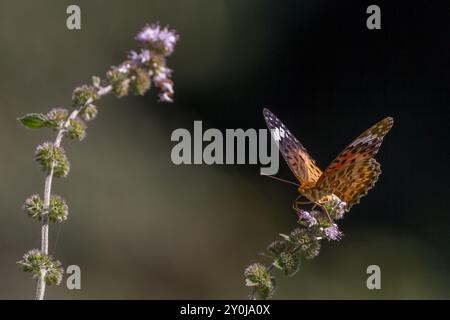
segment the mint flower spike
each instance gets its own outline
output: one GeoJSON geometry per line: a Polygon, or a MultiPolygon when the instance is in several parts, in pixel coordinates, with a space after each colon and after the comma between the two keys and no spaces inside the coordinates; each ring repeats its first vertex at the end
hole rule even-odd
{"type": "Polygon", "coordinates": [[[49,120],[54,122],[56,126],[55,130],[61,128],[69,115],[69,111],[67,109],[63,108],[53,108],[46,115],[49,120]]]}
{"type": "Polygon", "coordinates": [[[38,249],[33,249],[24,254],[23,259],[17,262],[21,267],[23,271],[32,273],[32,278],[44,278],[47,285],[58,285],[61,283],[63,275],[63,270],[59,261],[53,259],[49,256],[40,252],[38,249]]]}
{"type": "Polygon", "coordinates": [[[54,176],[59,177],[66,177],[70,170],[70,164],[63,148],[58,146],[51,142],[45,142],[37,147],[35,153],[34,157],[36,161],[40,163],[44,172],[48,173],[53,172],[54,176]]]}
{"type": "Polygon", "coordinates": [[[48,213],[49,220],[52,222],[58,222],[60,223],[66,220],[67,220],[68,214],[68,206],[63,198],[59,196],[53,195],[50,201],[50,205],[48,213]]]}
{"type": "Polygon", "coordinates": [[[52,222],[62,222],[66,220],[68,216],[68,206],[63,198],[59,196],[52,195],[50,200],[50,204],[48,208],[44,207],[44,202],[37,193],[29,197],[25,202],[23,206],[23,210],[27,213],[29,217],[36,219],[40,221],[47,217],[52,222]]]}
{"type": "Polygon", "coordinates": [[[300,268],[300,257],[298,253],[294,252],[281,252],[279,257],[278,259],[274,261],[274,266],[279,269],[284,271],[285,275],[287,276],[291,276],[295,275],[300,268]]]}
{"type": "Polygon", "coordinates": [[[342,219],[348,205],[333,193],[322,198],[320,203],[314,204],[310,210],[300,208],[294,203],[294,210],[296,210],[298,227],[288,234],[280,234],[282,239],[272,242],[267,248],[267,256],[273,260],[267,267],[258,263],[250,265],[245,272],[246,286],[253,287],[250,299],[267,299],[273,296],[275,285],[275,278],[274,271],[279,270],[283,271],[285,276],[293,276],[298,272],[301,266],[301,258],[312,259],[319,255],[321,247],[321,240],[326,239],[329,241],[339,241],[344,235],[333,220],[342,219]]]}
{"type": "Polygon", "coordinates": [[[175,30],[171,29],[167,26],[163,28],[158,24],[150,24],[152,25],[147,25],[136,35],[135,39],[141,42],[143,45],[148,47],[153,50],[159,50],[167,56],[172,54],[175,46],[179,38],[179,36],[175,30]]]}
{"type": "Polygon", "coordinates": [[[98,113],[98,110],[96,106],[92,104],[88,104],[80,113],[80,116],[86,121],[91,121],[95,119],[98,113]]]}
{"type": "Polygon", "coordinates": [[[144,64],[150,61],[151,57],[151,55],[150,50],[146,49],[141,49],[140,53],[138,53],[135,51],[134,50],[129,52],[128,57],[129,59],[135,63],[140,64],[144,64]]]}
{"type": "MultiPolygon", "coordinates": [[[[152,82],[159,90],[159,102],[173,102],[173,96],[174,92],[172,78],[172,70],[166,66],[166,58],[173,53],[175,46],[179,39],[178,33],[174,30],[167,27],[162,28],[159,24],[146,25],[136,36],[135,39],[140,42],[143,47],[139,53],[135,51],[131,51],[128,56],[129,62],[119,67],[118,72],[127,73],[134,68],[145,66],[151,66],[149,74],[149,87],[152,82]]],[[[143,90],[133,90],[139,94],[147,88],[147,84],[145,81],[143,90]]],[[[126,90],[126,85],[122,83],[122,87],[120,91],[126,90]]],[[[116,74],[115,77],[121,77],[116,74]]],[[[116,85],[116,87],[121,87],[116,85]]]]}
{"type": "Polygon", "coordinates": [[[35,194],[26,199],[25,203],[23,206],[23,210],[27,213],[29,217],[36,219],[41,220],[42,218],[43,213],[46,211],[44,207],[44,203],[43,201],[38,194],[35,194]]]}
{"type": "Polygon", "coordinates": [[[87,127],[83,120],[78,117],[69,120],[69,124],[66,129],[65,134],[65,135],[71,139],[76,139],[80,141],[81,141],[85,138],[87,134],[86,129],[87,127]]]}
{"type": "Polygon", "coordinates": [[[343,234],[338,228],[339,227],[335,224],[334,224],[330,227],[326,228],[323,230],[326,238],[330,241],[338,241],[342,238],[343,234]]]}
{"type": "Polygon", "coordinates": [[[267,299],[273,296],[276,286],[274,278],[270,273],[270,270],[263,265],[258,263],[256,263],[249,266],[245,269],[244,274],[246,281],[246,285],[254,288],[251,298],[254,299],[258,297],[262,299],[267,299]]]}
{"type": "Polygon", "coordinates": [[[314,215],[307,211],[302,209],[300,209],[297,213],[298,219],[298,223],[301,224],[305,225],[307,227],[311,227],[318,224],[318,222],[314,215]]]}
{"type": "Polygon", "coordinates": [[[25,254],[22,260],[18,262],[24,271],[33,273],[33,277],[38,278],[36,292],[36,299],[40,300],[44,298],[46,285],[59,284],[62,278],[62,270],[60,262],[48,256],[49,222],[61,223],[68,218],[68,206],[63,198],[52,194],[53,177],[66,177],[70,170],[70,164],[65,152],[61,145],[64,137],[81,141],[85,139],[87,132],[87,122],[92,121],[98,115],[97,101],[111,92],[120,98],[130,94],[143,95],[153,87],[157,88],[160,102],[173,102],[174,92],[172,76],[173,71],[167,66],[167,57],[172,54],[179,37],[176,31],[167,27],[163,28],[156,24],[144,26],[136,37],[140,44],[139,51],[131,50],[125,60],[115,66],[111,66],[104,79],[97,76],[92,76],[92,83],[79,86],[73,90],[70,104],[72,109],[68,108],[54,108],[46,113],[30,113],[18,119],[21,124],[29,129],[50,128],[57,132],[54,142],[44,142],[36,148],[34,159],[39,163],[46,175],[43,198],[36,194],[27,199],[22,207],[28,216],[41,222],[41,250],[34,249],[25,254]]]}
{"type": "Polygon", "coordinates": [[[91,85],[83,85],[79,87],[78,87],[73,91],[72,96],[72,107],[77,108],[81,106],[84,106],[88,104],[88,102],[93,102],[99,98],[97,93],[97,89],[95,86],[91,85]]]}

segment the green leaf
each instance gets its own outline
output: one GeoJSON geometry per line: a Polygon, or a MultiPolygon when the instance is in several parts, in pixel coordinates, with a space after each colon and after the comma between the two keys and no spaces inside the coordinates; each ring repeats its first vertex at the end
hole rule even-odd
{"type": "Polygon", "coordinates": [[[47,116],[41,113],[32,113],[24,116],[18,119],[22,124],[23,125],[28,128],[37,128],[50,127],[54,125],[53,121],[50,121],[47,116]]]}

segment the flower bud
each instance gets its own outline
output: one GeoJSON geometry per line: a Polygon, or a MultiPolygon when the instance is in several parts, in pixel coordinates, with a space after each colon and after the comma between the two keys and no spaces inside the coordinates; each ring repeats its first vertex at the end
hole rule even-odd
{"type": "Polygon", "coordinates": [[[33,278],[37,278],[43,276],[45,273],[45,278],[46,284],[50,285],[59,284],[62,280],[63,270],[59,261],[54,261],[51,257],[47,255],[42,253],[37,249],[32,249],[25,254],[21,260],[17,262],[22,268],[23,272],[31,272],[33,278]]]}
{"type": "Polygon", "coordinates": [[[147,71],[141,68],[135,67],[131,69],[131,78],[130,87],[134,95],[143,95],[147,92],[146,91],[150,89],[151,84],[150,77],[147,71]]]}
{"type": "Polygon", "coordinates": [[[49,173],[53,167],[55,177],[66,177],[70,170],[70,164],[66,156],[63,148],[54,146],[54,144],[50,142],[45,142],[37,147],[35,154],[35,160],[40,163],[44,172],[49,173]]]}
{"type": "Polygon", "coordinates": [[[107,72],[106,76],[108,80],[111,84],[113,93],[119,98],[128,95],[129,85],[128,77],[129,69],[129,64],[124,64],[119,67],[112,66],[110,70],[107,72]]]}
{"type": "Polygon", "coordinates": [[[343,234],[338,228],[339,227],[335,224],[331,225],[333,226],[324,229],[323,231],[325,236],[329,241],[333,240],[334,241],[338,241],[342,238],[343,234]]]}
{"type": "Polygon", "coordinates": [[[78,87],[73,91],[72,98],[72,105],[74,108],[78,108],[84,106],[89,102],[93,102],[93,101],[97,100],[98,96],[97,95],[97,90],[94,86],[90,85],[83,85],[79,87],[78,87]]]}
{"type": "Polygon", "coordinates": [[[84,108],[80,114],[81,117],[86,121],[90,121],[96,118],[98,111],[96,106],[92,104],[91,104],[84,108]]]}
{"type": "Polygon", "coordinates": [[[153,24],[151,25],[147,25],[137,34],[135,38],[139,41],[145,46],[149,48],[153,51],[157,52],[166,56],[170,55],[173,51],[176,44],[179,38],[178,33],[174,30],[167,27],[163,28],[158,24],[153,24]]]}
{"type": "Polygon", "coordinates": [[[39,195],[36,194],[29,197],[25,202],[23,209],[30,217],[41,221],[44,215],[48,214],[49,220],[52,222],[62,222],[66,220],[68,215],[68,206],[62,197],[55,195],[51,196],[50,203],[48,210],[45,209],[43,200],[41,199],[39,195]]]}
{"type": "Polygon", "coordinates": [[[292,248],[292,244],[289,242],[285,240],[277,240],[273,242],[267,247],[267,250],[272,256],[277,257],[283,252],[288,251],[292,248]]]}
{"type": "Polygon", "coordinates": [[[61,265],[61,263],[57,260],[53,261],[52,262],[52,266],[48,268],[46,273],[45,280],[47,285],[59,285],[61,282],[63,278],[63,274],[64,270],[61,265]]]}
{"type": "Polygon", "coordinates": [[[318,224],[318,223],[317,219],[313,216],[313,214],[305,210],[300,209],[297,213],[298,219],[298,223],[303,225],[307,227],[311,227],[318,224]]]}
{"type": "Polygon", "coordinates": [[[26,199],[25,203],[23,206],[23,210],[32,218],[40,220],[42,215],[44,211],[44,205],[43,201],[38,194],[35,194],[26,199]]]}
{"type": "Polygon", "coordinates": [[[307,258],[311,258],[316,256],[319,252],[320,248],[319,238],[319,230],[316,228],[310,228],[306,229],[302,228],[298,228],[290,233],[290,240],[300,246],[301,252],[303,252],[307,258]]]}
{"type": "Polygon", "coordinates": [[[66,130],[65,135],[70,138],[73,139],[77,139],[81,141],[85,138],[87,134],[86,129],[86,124],[78,117],[74,119],[70,119],[69,124],[66,130]]]}
{"type": "Polygon", "coordinates": [[[246,268],[244,274],[246,281],[246,286],[254,287],[260,298],[265,299],[269,298],[272,296],[275,289],[275,281],[273,277],[264,265],[258,263],[254,263],[246,268]]]}
{"type": "Polygon", "coordinates": [[[62,222],[66,220],[68,216],[68,206],[63,198],[59,196],[56,195],[51,197],[50,202],[49,213],[49,220],[53,222],[62,222]]]}
{"type": "Polygon", "coordinates": [[[55,109],[51,109],[47,114],[48,119],[56,124],[56,128],[61,128],[67,119],[69,115],[69,113],[67,109],[61,108],[53,108],[55,109]]]}
{"type": "Polygon", "coordinates": [[[310,243],[309,246],[302,251],[303,254],[306,259],[312,259],[319,255],[321,247],[321,245],[320,241],[314,241],[310,243]]]}
{"type": "Polygon", "coordinates": [[[279,269],[283,270],[286,276],[293,276],[299,270],[300,266],[300,259],[298,255],[298,254],[287,252],[281,252],[278,259],[274,262],[275,267],[279,269]]]}

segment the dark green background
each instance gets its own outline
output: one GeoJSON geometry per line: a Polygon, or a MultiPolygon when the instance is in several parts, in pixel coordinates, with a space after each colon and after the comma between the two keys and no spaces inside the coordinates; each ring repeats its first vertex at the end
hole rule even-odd
{"type": "MultiPolygon", "coordinates": [[[[243,285],[243,270],[249,263],[265,259],[256,255],[281,232],[288,232],[296,226],[291,202],[297,195],[295,188],[260,176],[258,166],[174,166],[170,159],[170,133],[178,127],[191,129],[194,120],[203,120],[203,128],[265,128],[261,109],[268,106],[304,144],[323,169],[352,138],[387,115],[395,117],[395,124],[377,156],[384,171],[377,185],[341,223],[345,236],[340,243],[325,243],[319,258],[305,262],[295,278],[282,278],[276,298],[450,298],[448,150],[449,132],[449,13],[445,7],[423,1],[386,3],[378,2],[382,11],[382,30],[369,31],[365,25],[367,6],[373,2],[297,1],[179,0],[175,1],[0,1],[0,153],[0,299],[34,298],[35,283],[14,264],[24,252],[39,245],[39,226],[19,210],[26,197],[43,190],[44,176],[32,159],[35,145],[54,138],[54,133],[44,130],[33,131],[22,128],[15,119],[28,112],[40,112],[69,104],[72,88],[90,81],[91,75],[103,75],[109,66],[123,61],[127,51],[137,46],[132,36],[146,23],[158,21],[176,28],[182,36],[168,65],[175,70],[175,104],[157,104],[155,91],[143,98],[102,99],[99,117],[89,126],[88,137],[83,143],[63,141],[73,167],[68,178],[55,181],[54,192],[65,197],[70,206],[69,220],[63,224],[55,251],[57,226],[51,225],[50,251],[66,265],[77,264],[82,268],[82,291],[69,291],[63,286],[48,289],[47,297],[68,299],[117,298],[245,298],[249,291],[243,285]],[[66,30],[66,6],[77,3],[82,9],[82,31],[66,30]],[[366,287],[366,268],[375,263],[382,269],[382,291],[369,291],[366,287]]],[[[279,177],[294,179],[283,162],[279,177]]]]}

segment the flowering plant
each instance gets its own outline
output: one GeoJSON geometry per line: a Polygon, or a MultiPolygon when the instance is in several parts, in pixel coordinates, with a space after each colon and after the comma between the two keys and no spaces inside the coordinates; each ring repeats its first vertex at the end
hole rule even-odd
{"type": "Polygon", "coordinates": [[[292,276],[296,274],[300,268],[300,262],[302,257],[306,259],[313,259],[319,254],[321,246],[320,241],[324,239],[331,241],[337,241],[341,239],[343,235],[334,221],[343,218],[347,204],[334,195],[330,195],[323,198],[320,205],[314,204],[309,211],[305,210],[299,206],[302,202],[296,200],[294,204],[294,209],[297,214],[297,221],[300,226],[292,231],[288,235],[284,234],[280,234],[281,238],[271,243],[267,248],[267,253],[261,254],[274,261],[267,266],[260,263],[255,263],[248,266],[244,272],[246,286],[252,287],[253,289],[250,295],[250,299],[267,299],[273,296],[276,288],[276,280],[273,271],[276,269],[281,270],[287,276],[292,276]]]}
{"type": "Polygon", "coordinates": [[[144,27],[134,38],[140,43],[140,51],[131,51],[124,62],[117,66],[113,66],[107,71],[105,79],[96,76],[92,77],[92,84],[79,86],[72,93],[71,105],[72,109],[64,108],[55,108],[46,113],[34,113],[28,114],[18,119],[26,128],[50,128],[57,132],[54,142],[46,142],[40,145],[36,149],[34,158],[41,166],[46,175],[43,199],[37,194],[33,195],[26,200],[23,208],[27,215],[41,222],[41,248],[28,251],[18,263],[25,272],[31,272],[33,277],[37,279],[36,299],[44,299],[46,285],[53,285],[58,284],[62,281],[63,270],[59,261],[53,259],[48,253],[49,222],[60,223],[66,220],[68,216],[69,207],[63,198],[52,194],[52,182],[54,177],[66,177],[70,170],[70,162],[61,144],[64,137],[72,139],[83,140],[86,136],[87,127],[86,123],[94,119],[99,111],[94,103],[107,94],[112,93],[119,97],[126,96],[130,93],[137,95],[144,95],[153,84],[159,91],[159,101],[172,103],[174,94],[172,77],[172,70],[167,67],[166,58],[172,54],[179,37],[176,31],[167,27],[162,28],[159,24],[152,24],[144,27]]]}

